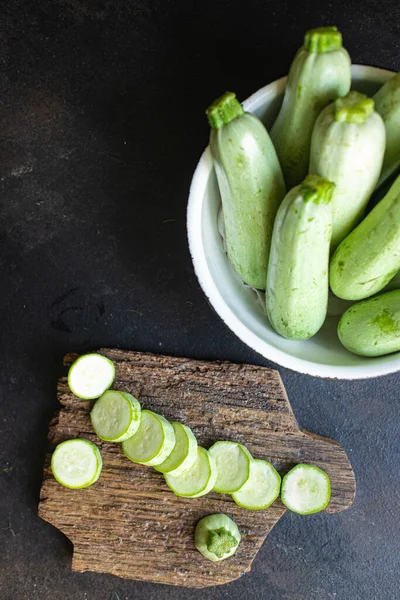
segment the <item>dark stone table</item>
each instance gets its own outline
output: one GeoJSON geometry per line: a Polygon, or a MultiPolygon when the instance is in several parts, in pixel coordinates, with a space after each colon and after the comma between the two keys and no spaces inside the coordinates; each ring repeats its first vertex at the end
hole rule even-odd
{"type": "Polygon", "coordinates": [[[354,507],[340,514],[305,517],[286,514],[273,531],[255,561],[252,573],[225,587],[196,591],[125,581],[112,576],[71,573],[71,545],[63,535],[36,516],[49,420],[57,408],[55,388],[64,352],[115,346],[199,358],[269,364],[240,342],[209,307],[194,275],[186,241],[185,214],[190,177],[209,135],[204,110],[214,97],[231,88],[241,100],[268,82],[285,74],[306,28],[326,24],[338,24],[354,62],[400,70],[400,8],[397,0],[281,2],[271,0],[240,2],[216,1],[104,0],[14,0],[3,4],[0,24],[1,78],[0,110],[1,178],[0,213],[0,540],[0,600],[110,600],[219,598],[285,600],[395,600],[398,596],[400,528],[399,375],[356,382],[323,381],[280,369],[300,426],[338,440],[350,455],[359,485],[354,507]]]}

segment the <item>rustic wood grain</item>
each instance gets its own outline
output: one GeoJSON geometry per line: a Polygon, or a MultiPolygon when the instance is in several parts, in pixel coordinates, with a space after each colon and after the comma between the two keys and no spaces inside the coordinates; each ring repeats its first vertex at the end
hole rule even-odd
{"type": "MultiPolygon", "coordinates": [[[[58,397],[62,407],[50,426],[49,439],[55,445],[68,438],[84,437],[95,442],[101,450],[103,459],[103,473],[95,485],[85,490],[69,490],[59,485],[50,474],[50,454],[46,461],[38,515],[62,531],[74,544],[72,568],[78,571],[108,572],[125,578],[192,587],[206,587],[230,582],[250,570],[253,559],[269,532],[286,510],[279,499],[266,511],[248,511],[237,507],[229,496],[213,493],[198,499],[177,498],[167,487],[162,475],[152,469],[133,464],[123,455],[120,444],[111,444],[99,441],[90,427],[89,413],[92,403],[74,398],[64,377],[58,383],[58,397]],[[195,549],[193,535],[196,523],[202,516],[223,511],[235,520],[242,534],[242,542],[236,555],[228,561],[212,563],[203,558],[195,549]]],[[[245,443],[254,456],[270,461],[282,474],[299,462],[312,463],[324,469],[331,478],[332,496],[327,512],[335,513],[352,505],[355,493],[354,474],[344,451],[338,443],[299,429],[277,371],[249,365],[239,365],[226,362],[207,362],[156,355],[105,349],[100,352],[116,363],[116,379],[112,388],[128,391],[138,398],[145,407],[163,414],[169,419],[182,421],[192,428],[201,445],[207,447],[220,438],[245,443]]],[[[69,366],[75,355],[66,355],[65,364],[69,366]]]]}

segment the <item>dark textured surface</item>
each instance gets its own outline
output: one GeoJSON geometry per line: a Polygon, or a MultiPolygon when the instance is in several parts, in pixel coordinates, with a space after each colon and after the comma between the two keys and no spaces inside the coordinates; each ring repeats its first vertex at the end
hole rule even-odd
{"type": "Polygon", "coordinates": [[[103,346],[114,346],[200,358],[218,358],[260,364],[268,364],[236,339],[209,307],[193,275],[185,234],[185,209],[190,176],[209,135],[203,108],[217,95],[230,87],[242,98],[285,72],[306,28],[335,22],[342,31],[353,61],[400,70],[400,12],[398,0],[332,2],[224,1],[121,0],[117,2],[77,0],[11,1],[3,4],[0,25],[1,76],[0,81],[1,206],[0,211],[0,390],[0,600],[93,600],[223,598],[282,600],[390,600],[398,598],[400,481],[399,418],[399,374],[368,382],[323,381],[280,370],[300,426],[338,440],[349,454],[358,480],[358,494],[352,509],[336,515],[318,515],[304,518],[286,514],[257,556],[252,573],[223,588],[197,592],[121,580],[113,576],[71,573],[71,547],[62,534],[36,516],[49,419],[57,407],[55,390],[63,353],[103,346]]]}

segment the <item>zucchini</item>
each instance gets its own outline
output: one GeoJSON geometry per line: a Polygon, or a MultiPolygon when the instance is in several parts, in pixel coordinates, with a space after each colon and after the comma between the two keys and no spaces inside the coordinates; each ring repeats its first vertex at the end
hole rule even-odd
{"type": "Polygon", "coordinates": [[[218,441],[208,451],[216,462],[218,472],[218,476],[214,488],[215,491],[221,493],[231,493],[240,490],[250,477],[250,466],[252,459],[250,452],[242,445],[238,443],[229,441],[218,441]]]}
{"type": "Polygon", "coordinates": [[[332,199],[333,222],[331,247],[335,249],[360,221],[380,175],[385,148],[385,128],[381,116],[374,111],[374,101],[361,93],[352,90],[346,97],[338,99],[323,110],[317,120],[312,134],[310,164],[310,171],[328,179],[335,183],[332,199]]]}
{"type": "Polygon", "coordinates": [[[92,426],[98,437],[104,441],[117,442],[121,442],[129,438],[135,434],[139,427],[141,419],[141,406],[137,399],[128,393],[112,390],[107,390],[97,401],[91,411],[90,416],[92,426]]]}
{"type": "Polygon", "coordinates": [[[298,464],[287,473],[282,480],[281,499],[284,505],[292,511],[304,515],[312,514],[325,509],[329,504],[331,493],[330,480],[327,474],[322,470],[315,466],[306,464],[298,464]]]}
{"type": "Polygon", "coordinates": [[[164,475],[167,486],[178,496],[196,498],[208,494],[214,487],[218,474],[217,466],[213,457],[203,447],[198,447],[196,459],[192,466],[183,472],[177,475],[166,473],[164,475]]]}
{"type": "Polygon", "coordinates": [[[128,459],[135,463],[151,466],[155,466],[163,463],[173,450],[175,443],[175,434],[172,425],[164,417],[149,410],[143,410],[141,413],[141,419],[139,427],[137,431],[132,437],[122,442],[122,449],[128,459]]]}
{"type": "Polygon", "coordinates": [[[399,270],[396,274],[389,282],[385,287],[383,291],[390,291],[399,290],[400,288],[400,272],[399,270]]]}
{"type": "Polygon", "coordinates": [[[198,446],[196,438],[190,428],[178,422],[172,422],[171,424],[173,427],[175,435],[175,444],[171,453],[164,462],[154,467],[158,471],[162,473],[167,473],[175,476],[182,473],[193,465],[197,458],[197,450],[198,446]]]}
{"type": "Polygon", "coordinates": [[[227,92],[213,103],[206,111],[211,128],[210,139],[210,147],[221,196],[225,225],[227,253],[232,267],[245,283],[254,288],[265,289],[270,244],[273,225],[277,209],[285,194],[285,188],[282,173],[275,149],[264,126],[258,118],[245,112],[233,93],[227,92]]]}
{"type": "Polygon", "coordinates": [[[241,540],[241,535],[235,522],[224,514],[214,514],[203,517],[198,523],[195,530],[195,545],[197,550],[206,558],[214,562],[224,560],[230,557],[236,552],[241,540]]]}
{"type": "Polygon", "coordinates": [[[72,489],[79,489],[88,487],[96,482],[101,474],[102,466],[102,460],[100,452],[96,445],[90,441],[80,438],[65,441],[59,444],[56,448],[52,456],[51,463],[51,469],[54,477],[62,486],[72,489]]]}
{"type": "Polygon", "coordinates": [[[104,356],[99,354],[87,354],[78,358],[71,366],[68,373],[68,384],[72,393],[79,398],[89,400],[97,398],[110,388],[115,378],[115,368],[113,362],[104,356]]]}
{"type": "Polygon", "coordinates": [[[341,243],[332,256],[330,267],[330,283],[332,291],[336,296],[348,300],[361,300],[377,293],[395,276],[400,267],[400,175],[391,187],[386,195],[363,220],[341,243]]]}
{"type": "Polygon", "coordinates": [[[351,83],[351,62],[348,53],[342,46],[342,36],[336,27],[321,27],[307,32],[302,46],[297,53],[290,68],[282,106],[270,132],[271,138],[275,146],[288,189],[301,183],[308,171],[312,131],[316,120],[321,111],[333,100],[339,96],[344,96],[349,92],[351,83]]]}
{"type": "Polygon", "coordinates": [[[240,490],[232,494],[233,499],[237,505],[250,510],[262,510],[267,508],[278,498],[281,485],[281,478],[279,474],[269,462],[257,459],[253,459],[250,468],[250,477],[240,490]]]}
{"type": "Polygon", "coordinates": [[[382,170],[378,185],[380,185],[392,174],[400,167],[400,71],[383,85],[381,89],[374,95],[375,107],[376,111],[382,116],[386,130],[386,149],[384,157],[382,170]]]}
{"type": "Polygon", "coordinates": [[[308,339],[318,331],[325,320],[328,302],[328,280],[329,250],[331,238],[332,220],[331,196],[335,185],[322,177],[308,175],[301,185],[297,186],[290,191],[279,208],[274,227],[271,248],[266,291],[266,309],[271,324],[278,333],[286,338],[300,340],[308,339]]]}
{"type": "Polygon", "coordinates": [[[400,350],[400,290],[394,290],[357,303],[348,308],[342,316],[338,325],[338,336],[340,341],[349,351],[358,355],[371,357],[389,354],[400,350]]]}

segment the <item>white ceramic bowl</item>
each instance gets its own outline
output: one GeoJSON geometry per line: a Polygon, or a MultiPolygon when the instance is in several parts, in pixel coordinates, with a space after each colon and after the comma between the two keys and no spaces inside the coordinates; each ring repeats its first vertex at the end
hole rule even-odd
{"type": "MultiPolygon", "coordinates": [[[[202,288],[215,310],[232,331],[245,343],[264,357],[281,365],[299,372],[322,377],[349,379],[375,377],[400,370],[400,353],[377,358],[359,357],[347,351],[339,342],[336,331],[339,316],[347,306],[338,301],[330,305],[327,320],[318,334],[308,341],[290,341],[279,336],[272,328],[254,291],[244,286],[231,267],[223,248],[222,239],[217,228],[218,211],[221,203],[209,148],[207,148],[200,159],[192,180],[188,205],[187,222],[189,245],[195,271],[202,288]]],[[[258,116],[268,128],[272,123],[280,107],[287,78],[282,78],[260,89],[243,103],[245,110],[258,116]]],[[[368,66],[353,65],[352,70],[353,88],[371,95],[394,73],[390,71],[368,66]]]]}

